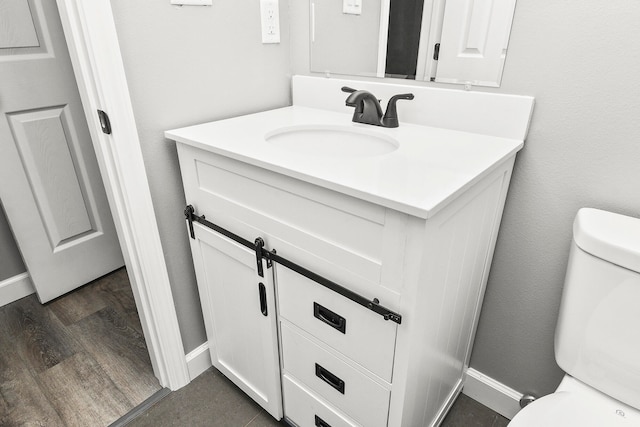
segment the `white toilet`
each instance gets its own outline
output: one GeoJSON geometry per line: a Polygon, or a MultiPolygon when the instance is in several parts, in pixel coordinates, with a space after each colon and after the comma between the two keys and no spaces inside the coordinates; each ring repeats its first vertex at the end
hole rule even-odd
{"type": "Polygon", "coordinates": [[[640,426],[640,219],[633,218],[599,210],[586,208],[579,211],[574,222],[573,239],[555,338],[556,362],[567,373],[556,391],[535,401],[519,412],[509,424],[510,427],[531,427],[572,426],[581,427],[640,426]]]}

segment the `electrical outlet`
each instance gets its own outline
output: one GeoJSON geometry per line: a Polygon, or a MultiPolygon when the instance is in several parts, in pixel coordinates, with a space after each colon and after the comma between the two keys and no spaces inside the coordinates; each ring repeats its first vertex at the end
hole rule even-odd
{"type": "Polygon", "coordinates": [[[260,0],[261,23],[262,29],[262,43],[280,43],[279,9],[278,0],[260,0]]]}

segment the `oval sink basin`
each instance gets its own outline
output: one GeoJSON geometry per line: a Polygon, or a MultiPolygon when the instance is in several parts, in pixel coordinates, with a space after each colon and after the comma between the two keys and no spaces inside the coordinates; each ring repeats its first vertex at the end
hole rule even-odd
{"type": "Polygon", "coordinates": [[[372,130],[356,128],[345,126],[295,126],[277,129],[265,135],[265,140],[273,145],[293,151],[314,156],[339,157],[366,157],[382,155],[394,151],[399,147],[399,143],[394,139],[384,134],[372,130]]]}

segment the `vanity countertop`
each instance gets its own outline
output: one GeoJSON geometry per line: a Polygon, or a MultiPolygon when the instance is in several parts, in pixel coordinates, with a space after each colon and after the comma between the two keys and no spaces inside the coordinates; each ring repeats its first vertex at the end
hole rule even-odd
{"type": "Polygon", "coordinates": [[[488,174],[523,147],[523,141],[518,140],[405,123],[401,122],[398,128],[389,128],[353,123],[350,114],[299,106],[293,106],[177,129],[164,132],[167,138],[361,199],[422,218],[428,218],[463,192],[468,187],[488,174]],[[399,141],[399,148],[389,153],[365,157],[340,157],[304,154],[271,144],[264,136],[278,129],[299,126],[332,126],[349,127],[385,135],[399,141]]]}

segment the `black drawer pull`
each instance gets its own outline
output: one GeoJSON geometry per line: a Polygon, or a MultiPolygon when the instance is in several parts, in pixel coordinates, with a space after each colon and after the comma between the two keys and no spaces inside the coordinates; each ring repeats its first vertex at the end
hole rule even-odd
{"type": "Polygon", "coordinates": [[[261,312],[264,316],[268,316],[267,307],[266,290],[265,286],[261,281],[259,284],[259,292],[260,306],[261,312]]]}
{"type": "Polygon", "coordinates": [[[314,317],[318,319],[339,331],[344,334],[346,333],[346,319],[334,312],[321,305],[314,301],[314,317]]]}
{"type": "Polygon", "coordinates": [[[319,417],[320,416],[315,415],[315,426],[318,427],[331,427],[331,425],[319,417]]]}
{"type": "Polygon", "coordinates": [[[316,376],[334,388],[341,393],[344,394],[345,386],[345,382],[318,364],[316,362],[315,366],[315,370],[316,376]]]}

